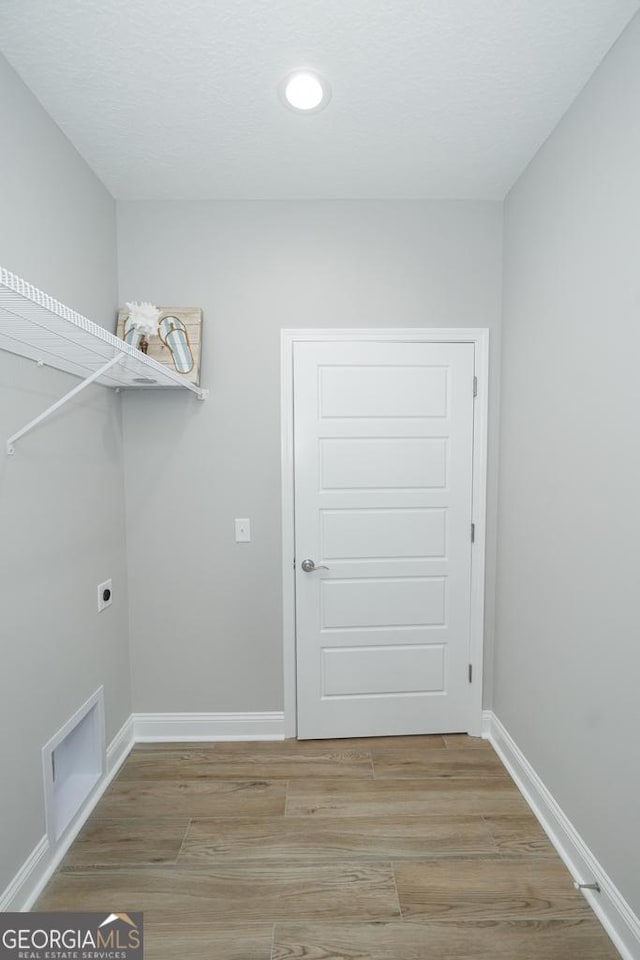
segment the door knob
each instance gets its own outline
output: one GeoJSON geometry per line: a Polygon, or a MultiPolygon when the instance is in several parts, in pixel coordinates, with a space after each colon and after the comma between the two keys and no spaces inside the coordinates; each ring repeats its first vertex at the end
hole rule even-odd
{"type": "Polygon", "coordinates": [[[310,573],[322,569],[328,570],[330,568],[325,565],[316,565],[312,559],[306,559],[302,561],[301,566],[302,570],[306,573],[310,573]]]}

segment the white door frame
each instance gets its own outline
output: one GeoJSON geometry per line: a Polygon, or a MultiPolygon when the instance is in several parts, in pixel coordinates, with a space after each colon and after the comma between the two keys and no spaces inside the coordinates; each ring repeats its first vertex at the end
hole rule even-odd
{"type": "Polygon", "coordinates": [[[474,407],[473,471],[472,490],[473,505],[472,512],[475,534],[471,563],[471,595],[470,660],[473,676],[469,733],[479,737],[482,732],[482,717],[486,511],[488,401],[489,332],[487,328],[432,328],[364,329],[282,329],[281,334],[281,439],[282,497],[283,649],[284,685],[284,737],[297,737],[296,631],[295,616],[295,572],[293,567],[295,546],[294,509],[293,376],[293,360],[294,344],[301,341],[334,342],[354,342],[472,343],[475,348],[475,374],[477,378],[477,395],[474,407]]]}

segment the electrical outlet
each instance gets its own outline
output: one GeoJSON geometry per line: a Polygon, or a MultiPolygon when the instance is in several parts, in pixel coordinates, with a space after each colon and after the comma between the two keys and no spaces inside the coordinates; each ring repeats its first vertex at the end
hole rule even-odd
{"type": "Polygon", "coordinates": [[[113,592],[111,579],[110,579],[98,585],[97,589],[98,603],[98,612],[101,612],[113,603],[113,592]]]}

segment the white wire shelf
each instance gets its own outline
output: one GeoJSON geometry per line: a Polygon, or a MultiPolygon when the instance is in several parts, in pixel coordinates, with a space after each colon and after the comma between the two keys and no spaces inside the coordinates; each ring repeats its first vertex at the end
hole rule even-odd
{"type": "Polygon", "coordinates": [[[78,377],[84,380],[94,376],[93,382],[112,388],[131,389],[148,389],[169,388],[189,390],[201,399],[206,397],[207,391],[188,381],[178,373],[150,358],[103,328],[57,301],[0,266],[0,348],[78,377]],[[119,362],[100,372],[108,362],[119,357],[119,362]]]}
{"type": "Polygon", "coordinates": [[[15,443],[89,385],[95,383],[114,389],[186,389],[202,400],[206,399],[208,392],[185,379],[175,372],[139,351],[101,327],[62,304],[0,266],[0,349],[7,351],[80,378],[80,382],[59,400],[8,439],[6,443],[7,454],[13,455],[15,443]]]}

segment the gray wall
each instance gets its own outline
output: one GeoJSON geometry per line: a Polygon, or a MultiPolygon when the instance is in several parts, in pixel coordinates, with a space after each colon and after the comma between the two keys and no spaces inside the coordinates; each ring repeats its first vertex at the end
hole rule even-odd
{"type": "MultiPolygon", "coordinates": [[[[187,397],[147,394],[125,398],[125,457],[134,705],[138,711],[248,711],[282,709],[281,517],[280,512],[280,329],[302,327],[484,326],[492,328],[494,361],[497,357],[501,279],[501,205],[483,202],[344,202],[127,202],[119,204],[120,299],[149,299],[162,305],[197,305],[205,310],[203,382],[212,392],[204,405],[187,397]],[[233,517],[251,517],[253,542],[237,545],[234,541],[233,517]]],[[[488,643],[492,634],[495,494],[496,365],[491,390],[492,411],[488,604],[488,643]]]]}
{"type": "Polygon", "coordinates": [[[640,752],[638,744],[640,653],[639,587],[640,583],[640,167],[640,20],[637,16],[509,196],[506,204],[497,627],[494,704],[495,711],[636,912],[640,913],[638,805],[640,794],[640,752]]]}
{"type": "MultiPolygon", "coordinates": [[[[0,893],[45,832],[40,748],[99,685],[106,685],[107,737],[111,738],[130,713],[121,428],[118,397],[96,386],[22,441],[11,460],[0,449],[0,604],[1,628],[0,711],[0,893]],[[112,575],[117,596],[113,607],[97,617],[96,584],[112,575]]],[[[115,210],[111,197],[4,60],[0,56],[0,114],[4,128],[0,160],[0,264],[101,323],[112,327],[117,300],[115,210]]],[[[20,358],[0,352],[0,442],[76,384],[75,378],[38,367],[20,358]]]]}

